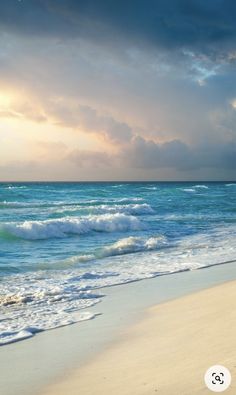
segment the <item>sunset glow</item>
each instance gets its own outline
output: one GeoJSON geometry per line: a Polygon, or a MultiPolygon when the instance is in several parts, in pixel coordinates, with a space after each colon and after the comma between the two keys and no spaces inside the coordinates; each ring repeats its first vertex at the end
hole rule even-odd
{"type": "MultiPolygon", "coordinates": [[[[93,14],[86,6],[81,8],[80,2],[69,1],[63,6],[54,6],[43,0],[37,7],[35,2],[17,1],[12,0],[12,9],[6,1],[1,5],[5,18],[1,28],[0,16],[0,59],[1,63],[0,78],[0,148],[0,180],[44,179],[96,180],[149,179],[154,180],[231,179],[235,177],[236,138],[235,125],[235,57],[234,33],[223,36],[221,18],[230,25],[229,15],[216,8],[214,12],[220,17],[205,24],[192,13],[185,15],[185,9],[178,6],[178,2],[173,2],[172,13],[163,1],[153,14],[140,3],[139,26],[131,9],[127,9],[128,24],[124,29],[119,9],[94,5],[93,14]],[[158,21],[170,18],[169,28],[164,30],[158,21]],[[202,31],[203,35],[196,42],[193,32],[188,26],[192,26],[194,31],[202,31]],[[156,25],[155,31],[148,31],[155,21],[156,25]],[[45,23],[41,25],[39,15],[44,16],[45,23]],[[171,14],[176,15],[175,23],[171,22],[171,14]],[[186,16],[191,21],[190,25],[184,23],[186,16]],[[223,41],[210,39],[222,36],[223,41]]],[[[200,12],[210,19],[206,5],[196,5],[200,12]]]]}

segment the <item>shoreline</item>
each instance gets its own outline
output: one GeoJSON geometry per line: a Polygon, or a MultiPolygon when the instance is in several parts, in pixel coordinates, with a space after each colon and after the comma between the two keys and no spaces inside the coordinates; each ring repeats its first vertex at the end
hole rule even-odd
{"type": "Polygon", "coordinates": [[[161,276],[127,284],[106,288],[106,296],[103,301],[88,310],[94,313],[102,313],[92,321],[86,321],[49,331],[43,332],[32,338],[18,343],[14,343],[0,348],[1,377],[0,384],[0,392],[6,395],[14,395],[19,392],[25,395],[31,395],[42,394],[44,389],[57,382],[59,378],[69,376],[74,369],[80,369],[102,353],[116,342],[125,331],[142,321],[143,317],[146,317],[147,309],[156,305],[160,306],[171,300],[178,300],[185,295],[190,295],[194,293],[231,280],[236,279],[236,266],[234,262],[229,264],[208,267],[203,270],[197,270],[177,273],[170,276],[161,276]],[[11,375],[14,370],[14,376],[11,375]]]}
{"type": "Polygon", "coordinates": [[[79,369],[76,369],[57,383],[49,387],[42,395],[64,395],[68,393],[74,395],[79,392],[84,395],[92,395],[96,393],[107,395],[111,394],[138,395],[157,393],[164,395],[170,395],[174,393],[184,395],[210,393],[204,383],[204,373],[210,366],[218,364],[225,366],[231,371],[232,379],[231,387],[225,392],[232,395],[236,390],[236,372],[235,359],[236,339],[235,335],[236,325],[236,280],[216,286],[149,308],[144,318],[138,323],[130,327],[123,332],[120,338],[92,360],[79,369]]]}

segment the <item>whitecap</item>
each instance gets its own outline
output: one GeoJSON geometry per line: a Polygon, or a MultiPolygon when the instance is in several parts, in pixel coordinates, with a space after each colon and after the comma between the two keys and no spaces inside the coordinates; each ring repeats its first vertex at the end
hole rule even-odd
{"type": "Polygon", "coordinates": [[[180,190],[183,190],[181,191],[188,192],[196,192],[196,190],[192,188],[184,188],[180,190]]]}
{"type": "Polygon", "coordinates": [[[146,203],[142,203],[144,204],[125,204],[127,205],[116,204],[112,205],[102,204],[94,206],[80,206],[80,205],[69,207],[62,207],[55,212],[59,213],[72,212],[82,210],[86,212],[87,211],[91,212],[95,214],[112,213],[122,213],[126,214],[135,215],[154,214],[154,211],[150,205],[146,203]]]}
{"type": "Polygon", "coordinates": [[[35,221],[25,221],[22,223],[6,223],[1,225],[1,229],[8,234],[24,239],[33,240],[55,238],[62,238],[71,235],[79,235],[91,232],[91,231],[104,232],[123,232],[131,230],[135,231],[143,229],[143,224],[134,216],[116,213],[117,214],[92,215],[80,217],[67,217],[53,220],[35,221]]]}
{"type": "Polygon", "coordinates": [[[195,185],[194,188],[208,189],[209,189],[209,187],[205,185],[199,184],[201,185],[195,185]]]}
{"type": "Polygon", "coordinates": [[[37,331],[50,329],[95,317],[89,312],[84,316],[81,309],[88,308],[99,302],[102,296],[98,292],[99,288],[126,283],[152,277],[190,270],[195,270],[212,265],[218,264],[235,259],[236,244],[235,239],[236,229],[233,225],[227,228],[223,227],[212,230],[212,232],[188,236],[171,244],[163,236],[141,237],[129,237],[121,239],[109,246],[103,247],[101,251],[104,255],[102,265],[91,264],[69,270],[40,272],[6,277],[1,283],[1,299],[11,303],[3,303],[0,307],[0,345],[32,336],[37,331]],[[168,254],[165,248],[158,248],[163,245],[168,247],[168,254]]]}
{"type": "Polygon", "coordinates": [[[131,253],[137,252],[154,250],[163,245],[167,242],[165,237],[161,236],[153,237],[151,237],[147,239],[140,237],[135,237],[131,236],[131,237],[121,239],[109,246],[106,246],[101,252],[101,256],[105,257],[117,255],[121,255],[131,253]]]}
{"type": "Polygon", "coordinates": [[[120,239],[114,243],[110,245],[104,247],[99,250],[94,252],[94,254],[82,255],[76,255],[66,259],[60,262],[56,262],[52,267],[60,267],[58,268],[64,267],[64,268],[81,263],[88,262],[92,260],[105,258],[118,255],[122,255],[139,252],[150,251],[155,250],[164,246],[168,245],[167,239],[163,236],[153,236],[149,238],[139,237],[130,236],[130,237],[120,239]]]}

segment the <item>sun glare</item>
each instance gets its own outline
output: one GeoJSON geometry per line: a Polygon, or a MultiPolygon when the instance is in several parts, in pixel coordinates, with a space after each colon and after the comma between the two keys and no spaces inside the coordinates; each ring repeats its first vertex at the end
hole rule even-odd
{"type": "Polygon", "coordinates": [[[0,108],[5,108],[9,107],[12,101],[12,97],[7,93],[6,94],[4,93],[0,93],[0,108]]]}
{"type": "Polygon", "coordinates": [[[232,106],[235,110],[236,108],[236,99],[234,99],[231,103],[232,106]]]}

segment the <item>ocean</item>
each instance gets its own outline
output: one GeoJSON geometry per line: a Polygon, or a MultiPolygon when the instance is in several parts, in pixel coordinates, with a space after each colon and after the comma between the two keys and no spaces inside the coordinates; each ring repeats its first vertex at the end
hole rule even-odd
{"type": "Polygon", "coordinates": [[[93,318],[94,314],[87,309],[102,300],[106,293],[105,287],[188,270],[195,270],[234,260],[236,256],[236,183],[226,182],[197,183],[193,182],[154,182],[110,183],[0,183],[0,346],[28,338],[39,332],[93,318]]]}

